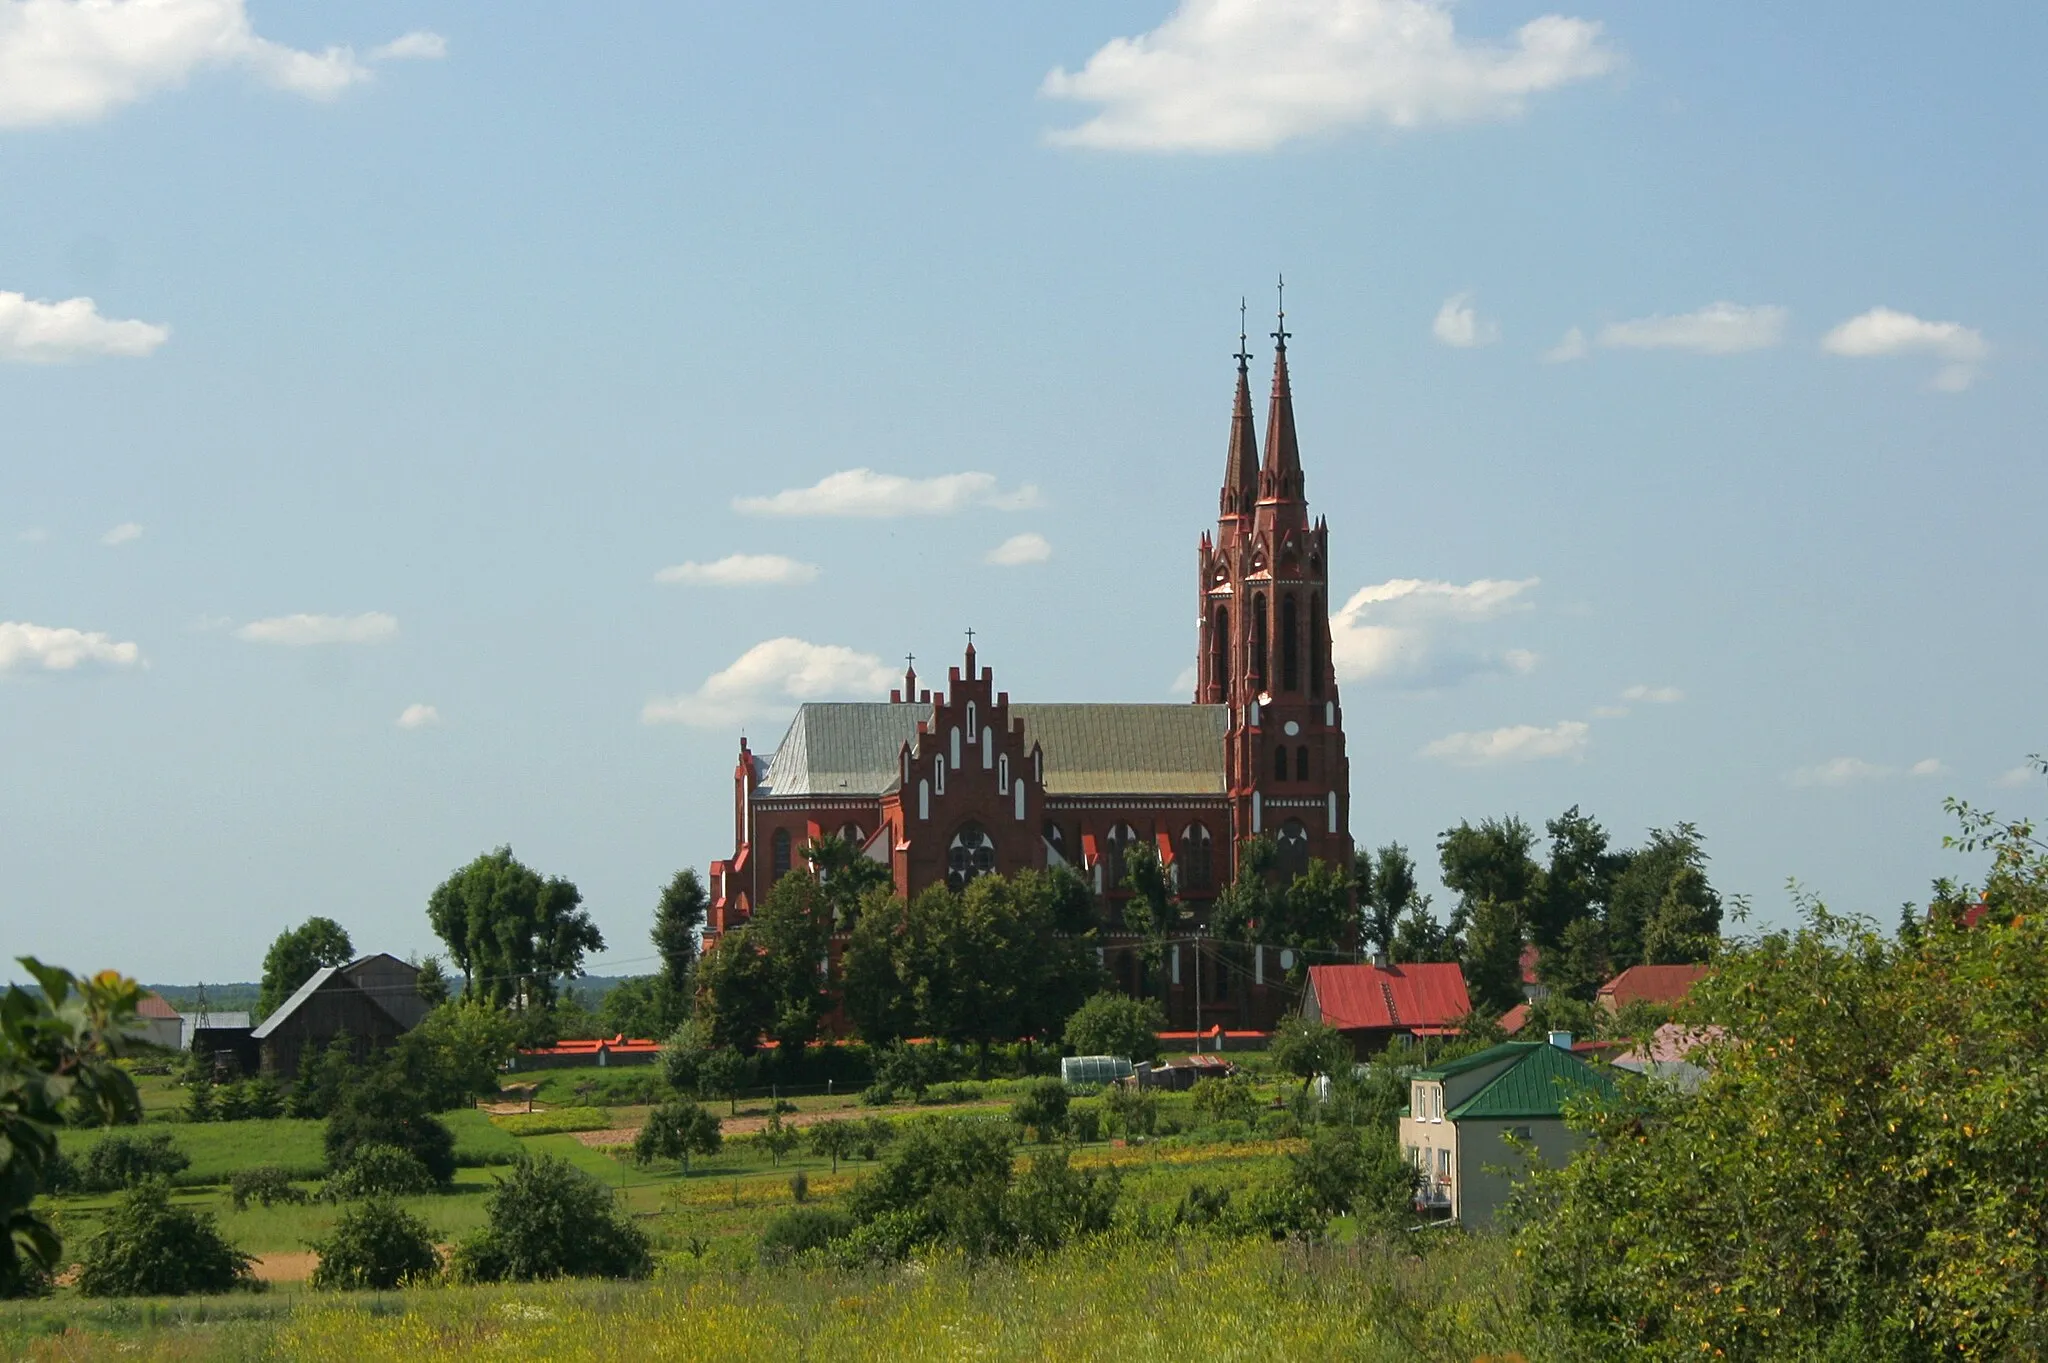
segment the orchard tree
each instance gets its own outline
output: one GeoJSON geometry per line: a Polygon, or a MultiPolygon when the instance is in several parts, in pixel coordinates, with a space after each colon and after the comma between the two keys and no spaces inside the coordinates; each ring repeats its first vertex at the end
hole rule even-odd
{"type": "Polygon", "coordinates": [[[480,998],[494,1006],[544,1010],[555,1000],[558,979],[580,975],[586,953],[604,950],[603,936],[581,904],[580,891],[564,877],[543,877],[517,860],[509,847],[499,847],[458,870],[432,892],[428,905],[428,920],[464,976],[464,997],[480,998]]]}
{"type": "Polygon", "coordinates": [[[356,956],[349,934],[335,920],[317,915],[276,937],[265,956],[258,1006],[259,1019],[275,1011],[322,968],[342,966],[356,956]]]}

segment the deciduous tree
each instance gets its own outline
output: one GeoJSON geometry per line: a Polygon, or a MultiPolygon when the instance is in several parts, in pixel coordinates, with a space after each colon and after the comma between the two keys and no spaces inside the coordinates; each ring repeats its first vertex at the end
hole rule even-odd
{"type": "Polygon", "coordinates": [[[257,1011],[260,1018],[275,1011],[321,968],[345,965],[356,956],[348,933],[335,920],[317,915],[277,936],[266,954],[257,1011]]]}
{"type": "Polygon", "coordinates": [[[581,905],[581,895],[573,883],[561,877],[543,877],[517,860],[509,847],[500,847],[456,871],[430,895],[428,918],[464,975],[464,994],[497,1005],[544,1010],[555,998],[558,979],[581,975],[585,954],[604,949],[602,934],[581,905]]]}

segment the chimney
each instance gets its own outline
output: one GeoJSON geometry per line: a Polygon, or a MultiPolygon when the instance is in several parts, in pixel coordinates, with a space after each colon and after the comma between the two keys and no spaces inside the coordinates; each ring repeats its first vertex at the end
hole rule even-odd
{"type": "Polygon", "coordinates": [[[1553,1030],[1548,1033],[1548,1044],[1568,1052],[1572,1049],[1573,1041],[1573,1035],[1570,1031],[1553,1030]]]}

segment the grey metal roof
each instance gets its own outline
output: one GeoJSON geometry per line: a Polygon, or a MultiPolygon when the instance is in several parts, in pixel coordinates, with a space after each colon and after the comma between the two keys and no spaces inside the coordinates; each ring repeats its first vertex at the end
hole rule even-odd
{"type": "Polygon", "coordinates": [[[896,782],[898,754],[903,743],[914,741],[918,722],[931,716],[930,704],[874,702],[829,702],[802,704],[769,764],[767,774],[756,793],[765,796],[881,795],[896,782]]]}
{"type": "Polygon", "coordinates": [[[1225,794],[1224,744],[1229,708],[1223,705],[1161,704],[1016,704],[1010,710],[1023,725],[1026,744],[1039,743],[1044,752],[1044,783],[1047,794],[1225,794]]]}
{"type": "Polygon", "coordinates": [[[337,967],[322,967],[312,976],[283,1004],[269,1015],[252,1032],[253,1038],[259,1040],[267,1038],[325,983],[339,972],[337,967]]]}
{"type": "MultiPolygon", "coordinates": [[[[1045,787],[1049,794],[1224,794],[1223,741],[1229,718],[1226,706],[1177,704],[1016,704],[1011,705],[1011,716],[1022,723],[1026,745],[1040,743],[1045,755],[1045,787]]],[[[916,724],[931,715],[930,704],[912,703],[804,703],[793,720],[756,793],[762,796],[882,795],[896,783],[899,748],[916,737],[916,724]]]]}

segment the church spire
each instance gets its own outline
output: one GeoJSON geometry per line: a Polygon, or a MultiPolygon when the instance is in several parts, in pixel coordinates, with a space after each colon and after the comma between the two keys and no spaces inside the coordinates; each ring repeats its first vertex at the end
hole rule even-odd
{"type": "Polygon", "coordinates": [[[1240,347],[1235,357],[1239,363],[1225,475],[1220,501],[1220,515],[1225,518],[1249,515],[1257,498],[1259,463],[1248,379],[1248,353],[1244,328],[1245,304],[1240,300],[1240,347]]]}
{"type": "Polygon", "coordinates": [[[1277,329],[1272,335],[1276,342],[1275,365],[1264,460],[1260,483],[1261,498],[1296,499],[1302,497],[1303,485],[1286,354],[1286,342],[1290,335],[1285,326],[1283,276],[1280,281],[1280,298],[1277,329]]]}

